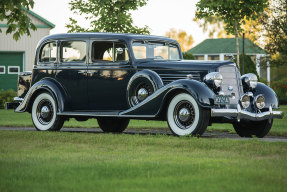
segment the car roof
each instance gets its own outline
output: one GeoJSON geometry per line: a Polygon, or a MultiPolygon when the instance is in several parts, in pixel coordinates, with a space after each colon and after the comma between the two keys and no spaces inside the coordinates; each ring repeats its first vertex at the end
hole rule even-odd
{"type": "Polygon", "coordinates": [[[81,33],[66,33],[49,35],[43,38],[41,41],[42,42],[47,40],[60,39],[79,38],[79,39],[84,38],[95,38],[110,39],[129,40],[150,40],[167,41],[172,42],[177,44],[177,41],[173,39],[166,37],[161,36],[145,35],[138,34],[122,33],[98,33],[85,32],[81,33]]]}

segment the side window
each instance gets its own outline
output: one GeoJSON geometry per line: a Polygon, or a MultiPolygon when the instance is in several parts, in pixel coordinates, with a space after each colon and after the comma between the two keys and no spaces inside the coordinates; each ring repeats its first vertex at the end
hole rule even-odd
{"type": "Polygon", "coordinates": [[[118,62],[127,61],[129,60],[128,53],[127,49],[124,43],[104,42],[96,41],[92,43],[92,62],[118,62]]]}
{"type": "Polygon", "coordinates": [[[0,74],[5,74],[5,66],[0,66],[0,74]]]}
{"type": "Polygon", "coordinates": [[[86,58],[86,42],[80,41],[63,41],[61,44],[61,62],[84,62],[86,58]]]}
{"type": "Polygon", "coordinates": [[[20,67],[18,66],[8,66],[8,74],[19,74],[20,70],[20,67]]]}
{"type": "Polygon", "coordinates": [[[42,62],[54,62],[56,61],[57,51],[57,46],[56,42],[52,42],[45,44],[42,48],[40,54],[40,56],[39,61],[42,62]]]}

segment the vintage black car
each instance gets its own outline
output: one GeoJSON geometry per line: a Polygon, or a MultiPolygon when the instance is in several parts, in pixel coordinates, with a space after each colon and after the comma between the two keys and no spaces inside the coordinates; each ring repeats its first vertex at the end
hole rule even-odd
{"type": "Polygon", "coordinates": [[[253,74],[241,75],[235,63],[231,61],[200,61],[184,60],[178,42],[169,38],[153,36],[130,34],[96,33],[76,33],[72,34],[59,34],[47,36],[40,41],[36,50],[35,62],[32,73],[26,72],[19,75],[18,86],[18,97],[14,99],[20,103],[15,112],[31,112],[33,122],[37,130],[46,130],[53,131],[60,130],[65,120],[72,118],[82,121],[92,118],[96,118],[101,129],[105,132],[123,132],[128,125],[130,119],[159,120],[167,120],[170,130],[177,136],[190,135],[202,135],[208,126],[215,122],[232,123],[236,131],[240,136],[247,137],[254,135],[258,137],[264,137],[269,131],[275,118],[283,118],[283,111],[272,111],[279,108],[277,96],[271,88],[257,81],[257,76],[253,74]]]}

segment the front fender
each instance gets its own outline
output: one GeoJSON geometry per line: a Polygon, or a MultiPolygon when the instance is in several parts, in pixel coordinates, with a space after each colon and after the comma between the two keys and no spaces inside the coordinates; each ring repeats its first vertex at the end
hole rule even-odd
{"type": "Polygon", "coordinates": [[[262,94],[265,98],[265,107],[263,108],[269,109],[270,105],[273,109],[277,109],[279,108],[279,104],[278,99],[276,94],[273,90],[273,89],[266,85],[262,83],[258,82],[258,84],[254,90],[253,91],[254,97],[255,97],[260,94],[262,94]]]}
{"type": "Polygon", "coordinates": [[[66,99],[68,98],[66,93],[59,83],[52,79],[44,79],[40,81],[39,81],[36,83],[30,88],[23,101],[15,110],[15,112],[25,112],[32,106],[33,102],[33,100],[37,95],[40,91],[46,91],[50,93],[54,98],[57,104],[58,108],[58,112],[63,112],[65,109],[66,99]]]}
{"type": "Polygon", "coordinates": [[[154,117],[158,115],[169,97],[172,94],[176,92],[186,92],[192,95],[200,106],[206,108],[210,108],[214,103],[214,93],[208,86],[201,82],[194,80],[189,80],[178,80],[171,83],[161,88],[156,91],[142,102],[135,106],[127,110],[120,113],[120,115],[125,116],[137,116],[154,117]]]}

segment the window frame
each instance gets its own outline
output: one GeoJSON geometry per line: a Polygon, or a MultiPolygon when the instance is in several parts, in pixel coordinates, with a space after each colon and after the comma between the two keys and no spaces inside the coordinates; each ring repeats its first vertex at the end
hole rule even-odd
{"type": "Polygon", "coordinates": [[[87,63],[87,58],[89,57],[88,44],[89,44],[88,40],[84,39],[66,39],[59,41],[58,50],[58,63],[61,65],[69,65],[73,64],[82,65],[86,65],[87,63]],[[73,41],[84,42],[86,45],[86,57],[84,61],[74,61],[68,62],[62,61],[62,46],[63,42],[70,42],[68,41],[73,41]]]}
{"type": "Polygon", "coordinates": [[[129,50],[130,50],[127,42],[123,41],[116,39],[118,40],[112,39],[113,40],[109,39],[90,39],[90,53],[89,64],[93,64],[100,65],[104,64],[111,65],[115,64],[116,65],[122,65],[129,64],[131,60],[131,54],[129,50]],[[104,60],[100,62],[95,62],[92,57],[93,57],[93,43],[96,42],[108,42],[113,43],[113,50],[112,57],[113,61],[104,61],[104,60]],[[127,50],[128,60],[124,61],[115,61],[115,45],[116,43],[120,43],[124,44],[127,50]]]}
{"type": "Polygon", "coordinates": [[[59,51],[58,40],[49,40],[51,41],[47,41],[42,44],[39,51],[38,56],[38,63],[41,64],[45,64],[43,65],[48,64],[54,64],[58,63],[58,53],[59,51]],[[57,47],[56,54],[56,60],[51,62],[49,61],[40,61],[41,57],[42,51],[44,47],[45,46],[50,43],[52,43],[55,42],[56,44],[56,49],[57,47]]]}
{"type": "Polygon", "coordinates": [[[0,72],[0,74],[6,74],[6,66],[2,65],[0,67],[1,68],[5,69],[4,70],[4,72],[0,72]]]}
{"type": "MultiPolygon", "coordinates": [[[[176,42],[162,40],[156,39],[133,39],[131,42],[131,46],[132,52],[131,50],[133,57],[136,61],[149,60],[149,58],[139,59],[136,58],[134,53],[133,48],[134,43],[140,42],[144,43],[149,42],[163,44],[169,44],[173,46],[177,49],[178,53],[178,55],[179,59],[170,59],[156,60],[159,61],[176,61],[181,60],[183,59],[182,54],[180,47],[180,45],[176,42]]],[[[170,57],[170,49],[168,45],[168,57],[170,57]]]]}
{"type": "Polygon", "coordinates": [[[20,66],[8,66],[8,74],[19,74],[20,72],[20,66]],[[18,72],[10,72],[10,68],[18,68],[18,72]]]}

